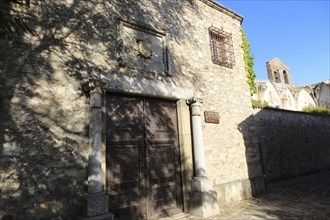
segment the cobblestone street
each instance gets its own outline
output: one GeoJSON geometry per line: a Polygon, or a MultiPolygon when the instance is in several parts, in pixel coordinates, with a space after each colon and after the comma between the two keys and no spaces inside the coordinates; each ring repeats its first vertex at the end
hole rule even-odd
{"type": "Polygon", "coordinates": [[[266,193],[258,197],[249,200],[245,200],[240,202],[231,204],[221,207],[221,214],[215,219],[295,219],[316,219],[321,220],[326,219],[330,219],[330,171],[323,172],[311,175],[278,182],[270,184],[268,184],[266,193]]]}
{"type": "MultiPolygon", "coordinates": [[[[250,199],[221,206],[219,215],[210,219],[242,220],[251,219],[269,219],[292,220],[330,220],[330,171],[325,171],[319,173],[287,180],[281,181],[267,185],[267,192],[260,196],[250,199]]],[[[181,215],[174,218],[175,219],[181,219],[198,220],[198,218],[181,215]]],[[[165,218],[167,219],[174,219],[173,218],[165,218]]]]}

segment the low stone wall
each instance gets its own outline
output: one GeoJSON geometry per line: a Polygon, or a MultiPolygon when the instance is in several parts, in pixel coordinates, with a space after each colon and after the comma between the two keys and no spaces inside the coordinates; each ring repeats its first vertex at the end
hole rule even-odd
{"type": "Polygon", "coordinates": [[[240,180],[232,182],[216,185],[215,188],[216,191],[218,196],[219,206],[221,207],[222,204],[225,204],[242,200],[247,199],[260,194],[264,192],[265,190],[264,178],[260,176],[261,177],[256,177],[248,179],[240,180]]]}
{"type": "MultiPolygon", "coordinates": [[[[267,182],[299,176],[324,170],[330,169],[330,117],[325,116],[321,116],[305,113],[268,108],[257,111],[250,117],[240,124],[240,128],[246,128],[241,130],[244,136],[247,152],[247,161],[252,161],[251,158],[257,158],[253,161],[261,161],[262,171],[266,181],[267,182]],[[248,123],[250,126],[245,127],[248,123]]],[[[249,165],[249,172],[253,171],[253,166],[249,165]]]]}

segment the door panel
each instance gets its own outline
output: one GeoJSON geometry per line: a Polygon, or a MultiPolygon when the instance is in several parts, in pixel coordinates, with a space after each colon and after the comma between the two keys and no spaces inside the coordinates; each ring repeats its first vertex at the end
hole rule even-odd
{"type": "Polygon", "coordinates": [[[143,120],[143,99],[112,94],[107,97],[107,114],[106,123],[107,129],[106,133],[107,149],[106,161],[107,165],[107,190],[109,197],[109,208],[115,216],[119,216],[123,219],[128,219],[141,218],[147,214],[142,212],[142,207],[145,202],[143,197],[141,188],[143,181],[144,164],[140,162],[144,152],[142,152],[144,144],[144,127],[141,123],[143,120]]]}
{"type": "Polygon", "coordinates": [[[176,108],[176,104],[168,101],[163,101],[151,100],[145,103],[146,131],[146,139],[151,140],[177,140],[177,123],[176,108]]]}
{"type": "Polygon", "coordinates": [[[120,142],[131,141],[143,141],[144,137],[144,127],[143,123],[144,119],[143,112],[143,100],[140,98],[128,97],[124,97],[116,95],[112,95],[107,97],[107,128],[111,128],[107,130],[107,143],[116,141],[120,142]]]}
{"type": "Polygon", "coordinates": [[[153,215],[157,214],[157,210],[168,206],[176,206],[176,181],[175,174],[176,176],[175,163],[175,159],[172,144],[154,144],[149,147],[150,153],[149,159],[150,187],[150,193],[152,209],[154,211],[153,215]]]}
{"type": "Polygon", "coordinates": [[[178,145],[177,120],[176,109],[176,104],[169,101],[165,101],[149,100],[146,104],[145,112],[146,122],[146,135],[147,167],[149,168],[147,172],[149,181],[148,190],[149,208],[150,210],[149,215],[156,215],[162,212],[164,209],[180,207],[181,201],[181,182],[179,158],[178,145]]]}
{"type": "Polygon", "coordinates": [[[169,208],[177,208],[182,209],[182,195],[179,156],[177,125],[176,105],[174,102],[148,98],[125,96],[127,95],[109,94],[107,98],[107,189],[109,197],[109,208],[114,214],[116,218],[124,219],[141,218],[145,219],[157,214],[161,213],[162,210],[169,208]]]}

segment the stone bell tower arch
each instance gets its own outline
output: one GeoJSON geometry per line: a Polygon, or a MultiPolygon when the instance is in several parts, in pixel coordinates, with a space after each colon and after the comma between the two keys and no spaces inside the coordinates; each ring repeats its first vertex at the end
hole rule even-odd
{"type": "Polygon", "coordinates": [[[288,67],[278,58],[274,58],[266,62],[267,73],[268,75],[268,79],[273,82],[287,84],[291,85],[292,83],[291,73],[288,67]]]}

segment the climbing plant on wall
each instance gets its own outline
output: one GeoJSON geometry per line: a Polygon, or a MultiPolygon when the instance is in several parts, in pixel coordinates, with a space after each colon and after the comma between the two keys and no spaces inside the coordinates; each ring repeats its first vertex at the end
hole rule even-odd
{"type": "Polygon", "coordinates": [[[256,83],[255,85],[256,74],[253,69],[254,63],[254,55],[252,54],[251,53],[250,43],[248,42],[246,34],[244,30],[242,29],[241,28],[242,36],[242,46],[241,46],[244,52],[245,70],[247,78],[247,82],[249,86],[251,97],[256,91],[256,83]]]}

